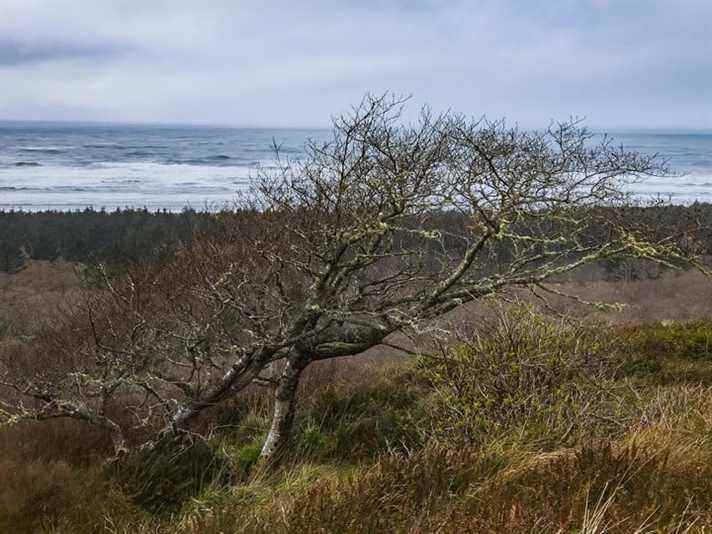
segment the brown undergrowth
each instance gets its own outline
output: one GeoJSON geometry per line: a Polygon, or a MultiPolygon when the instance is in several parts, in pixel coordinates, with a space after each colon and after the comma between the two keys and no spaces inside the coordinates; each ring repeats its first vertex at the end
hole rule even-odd
{"type": "Polygon", "coordinates": [[[436,363],[390,354],[386,365],[379,357],[329,362],[309,367],[300,401],[301,413],[291,453],[280,470],[269,472],[255,468],[261,442],[269,423],[269,400],[257,386],[238,400],[209,414],[217,424],[207,442],[231,461],[230,484],[196,484],[174,505],[150,512],[107,471],[108,437],[82,424],[59,420],[36,425],[25,424],[0,431],[0,532],[142,533],[443,532],[549,532],[554,533],[703,532],[712,530],[712,359],[708,342],[712,335],[712,320],[675,321],[670,316],[612,326],[544,318],[525,307],[503,311],[478,338],[441,354],[430,354],[436,363]]]}

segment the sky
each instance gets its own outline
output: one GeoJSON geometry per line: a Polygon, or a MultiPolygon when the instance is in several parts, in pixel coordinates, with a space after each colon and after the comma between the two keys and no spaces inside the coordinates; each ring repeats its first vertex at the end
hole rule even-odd
{"type": "Polygon", "coordinates": [[[192,123],[276,127],[323,127],[368,93],[392,92],[413,95],[413,102],[472,115],[502,118],[533,128],[573,116],[585,117],[589,125],[610,127],[712,129],[712,0],[301,0],[297,1],[243,0],[0,0],[0,119],[192,123]]]}

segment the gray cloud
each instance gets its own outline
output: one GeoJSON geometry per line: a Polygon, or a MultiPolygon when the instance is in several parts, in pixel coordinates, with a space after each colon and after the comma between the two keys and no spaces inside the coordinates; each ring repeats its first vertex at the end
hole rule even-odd
{"type": "Polygon", "coordinates": [[[368,91],[392,90],[415,95],[417,101],[478,115],[505,116],[526,125],[539,125],[574,114],[587,116],[592,126],[711,127],[712,42],[706,25],[712,18],[712,2],[705,0],[553,0],[545,3],[528,0],[363,0],[286,2],[247,0],[154,0],[122,0],[87,2],[80,0],[0,0],[0,81],[3,87],[0,117],[43,119],[80,119],[191,122],[298,126],[325,125],[330,114],[341,112],[368,91]]]}
{"type": "Polygon", "coordinates": [[[67,42],[32,42],[4,39],[0,38],[0,67],[16,67],[28,64],[33,64],[71,59],[84,59],[93,61],[110,59],[128,51],[119,46],[110,44],[98,44],[84,45],[67,42]]]}

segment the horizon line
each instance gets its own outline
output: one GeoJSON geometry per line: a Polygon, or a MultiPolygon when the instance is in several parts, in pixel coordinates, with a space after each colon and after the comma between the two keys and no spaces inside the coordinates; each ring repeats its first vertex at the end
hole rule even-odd
{"type": "MultiPolygon", "coordinates": [[[[0,117],[0,125],[12,123],[20,124],[25,123],[32,124],[98,126],[115,126],[138,127],[144,126],[155,127],[169,127],[219,129],[270,130],[297,130],[330,131],[333,126],[276,125],[205,122],[158,121],[132,121],[88,119],[27,119],[5,118],[0,117]]],[[[632,125],[600,125],[583,123],[583,126],[595,133],[605,133],[604,130],[622,133],[694,133],[699,134],[712,133],[712,127],[672,125],[660,126],[632,125]]],[[[522,128],[526,130],[546,128],[548,126],[539,126],[532,128],[522,128]]]]}

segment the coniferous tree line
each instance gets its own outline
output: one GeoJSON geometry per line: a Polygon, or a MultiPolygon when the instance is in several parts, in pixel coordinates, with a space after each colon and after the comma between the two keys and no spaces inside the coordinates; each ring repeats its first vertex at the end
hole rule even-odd
{"type": "MultiPolygon", "coordinates": [[[[198,234],[218,232],[226,220],[238,214],[228,211],[213,213],[186,209],[179,213],[166,211],[150,211],[146,209],[98,210],[88,208],[80,211],[65,212],[55,211],[32,212],[20,211],[0,211],[0,272],[16,273],[23,269],[29,260],[55,261],[60,260],[89,264],[101,262],[117,265],[128,265],[154,262],[169,255],[178,245],[189,245],[198,234]]],[[[672,236],[682,245],[687,241],[695,244],[697,254],[712,255],[712,203],[695,203],[689,206],[677,205],[664,205],[600,209],[609,211],[609,224],[590,230],[592,239],[599,239],[605,236],[592,234],[609,232],[615,225],[638,226],[648,229],[657,228],[659,232],[672,236]]],[[[632,278],[647,278],[655,274],[625,260],[611,259],[600,263],[607,279],[632,278]]],[[[459,244],[456,239],[449,242],[448,236],[466,223],[466,215],[451,211],[431,214],[430,225],[433,230],[441,230],[449,246],[457,248],[459,244]]],[[[506,261],[510,252],[503,242],[492,259],[493,264],[506,261]]]]}
{"type": "Polygon", "coordinates": [[[15,272],[21,269],[28,259],[54,261],[61,259],[72,262],[89,263],[100,261],[115,264],[132,264],[155,261],[177,245],[189,243],[198,232],[208,232],[217,222],[219,215],[191,210],[185,210],[179,213],[141,209],[128,209],[111,211],[86,209],[72,212],[46,211],[40,212],[9,211],[0,212],[0,271],[15,272]]]}

